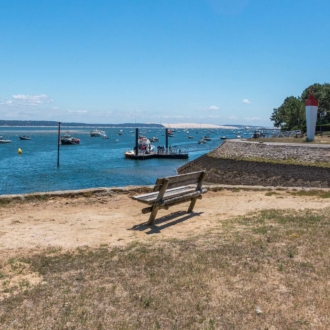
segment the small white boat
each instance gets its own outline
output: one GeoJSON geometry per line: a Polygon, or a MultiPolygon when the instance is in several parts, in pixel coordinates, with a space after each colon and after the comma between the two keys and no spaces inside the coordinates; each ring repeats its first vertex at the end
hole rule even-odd
{"type": "Polygon", "coordinates": [[[4,140],[2,136],[0,136],[0,143],[2,144],[7,143],[11,143],[11,140],[4,140]]]}
{"type": "Polygon", "coordinates": [[[202,137],[202,139],[198,141],[198,144],[205,144],[206,143],[206,139],[205,141],[202,137]]]}
{"type": "Polygon", "coordinates": [[[220,139],[222,140],[226,140],[228,138],[225,136],[221,136],[220,139]]]}
{"type": "Polygon", "coordinates": [[[195,137],[193,136],[188,136],[188,139],[193,139],[195,137]]]}
{"type": "Polygon", "coordinates": [[[106,135],[104,130],[98,130],[97,128],[95,129],[94,130],[90,132],[90,137],[107,137],[107,135],[106,135]]]}
{"type": "MultiPolygon", "coordinates": [[[[148,154],[154,151],[155,150],[155,146],[151,144],[149,139],[148,138],[144,136],[140,136],[138,140],[138,153],[141,154],[148,154]]],[[[133,150],[129,150],[125,152],[124,153],[125,157],[128,158],[132,158],[136,153],[135,147],[134,146],[133,150]]]]}

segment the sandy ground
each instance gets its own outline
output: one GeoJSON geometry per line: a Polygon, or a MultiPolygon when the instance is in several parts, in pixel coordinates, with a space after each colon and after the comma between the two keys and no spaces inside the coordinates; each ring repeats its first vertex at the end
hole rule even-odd
{"type": "Polygon", "coordinates": [[[266,196],[267,191],[238,191],[223,190],[218,192],[209,192],[204,195],[202,200],[198,200],[192,214],[186,213],[189,203],[181,204],[173,207],[168,210],[160,210],[154,226],[150,227],[145,225],[149,215],[141,213],[141,209],[147,205],[132,200],[128,195],[122,194],[104,197],[74,198],[55,197],[47,201],[35,202],[28,202],[0,207],[0,256],[6,256],[20,252],[30,253],[52,246],[61,247],[65,250],[85,245],[92,246],[98,246],[102,244],[117,245],[123,245],[136,240],[145,242],[169,238],[184,238],[201,233],[214,228],[221,228],[221,220],[263,209],[307,209],[317,209],[329,207],[329,200],[316,197],[295,197],[285,191],[278,191],[278,195],[266,196]]]}

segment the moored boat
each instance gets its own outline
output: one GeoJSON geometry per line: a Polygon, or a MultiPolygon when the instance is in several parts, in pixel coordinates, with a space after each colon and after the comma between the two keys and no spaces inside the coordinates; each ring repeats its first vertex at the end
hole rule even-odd
{"type": "Polygon", "coordinates": [[[95,129],[94,130],[90,132],[90,137],[101,137],[105,138],[108,136],[106,135],[104,130],[98,130],[97,128],[95,129]]]}
{"type": "Polygon", "coordinates": [[[23,135],[24,136],[19,136],[19,139],[22,140],[31,140],[33,139],[29,136],[23,135]]]}
{"type": "Polygon", "coordinates": [[[6,140],[2,138],[4,137],[0,136],[0,143],[3,144],[7,143],[11,143],[11,140],[6,140]]]}
{"type": "Polygon", "coordinates": [[[70,133],[68,132],[66,133],[62,136],[61,137],[61,144],[64,145],[69,145],[80,144],[80,139],[75,137],[72,137],[70,133]]]}
{"type": "MultiPolygon", "coordinates": [[[[138,154],[149,154],[155,150],[155,146],[151,144],[150,140],[146,137],[144,136],[140,136],[138,140],[138,154]]],[[[136,153],[136,146],[132,149],[134,150],[129,150],[125,152],[124,153],[125,157],[128,158],[132,158],[136,153]]]]}

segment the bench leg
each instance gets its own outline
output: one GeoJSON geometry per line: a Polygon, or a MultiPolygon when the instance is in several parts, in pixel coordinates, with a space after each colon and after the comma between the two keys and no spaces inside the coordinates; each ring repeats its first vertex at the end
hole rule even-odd
{"type": "Polygon", "coordinates": [[[187,212],[189,213],[193,212],[193,210],[197,200],[197,198],[193,198],[191,201],[187,212]]]}
{"type": "Polygon", "coordinates": [[[153,225],[153,223],[156,217],[157,213],[159,209],[159,207],[157,206],[153,206],[152,209],[148,222],[148,225],[153,225]]]}

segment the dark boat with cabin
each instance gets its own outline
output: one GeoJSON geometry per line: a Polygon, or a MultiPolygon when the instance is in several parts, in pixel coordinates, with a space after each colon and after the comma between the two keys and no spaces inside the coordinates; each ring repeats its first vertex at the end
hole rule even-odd
{"type": "Polygon", "coordinates": [[[20,136],[19,139],[22,140],[31,140],[33,139],[29,136],[23,135],[24,136],[20,136]]]}

